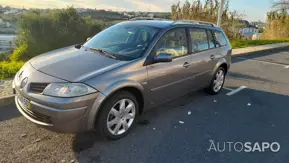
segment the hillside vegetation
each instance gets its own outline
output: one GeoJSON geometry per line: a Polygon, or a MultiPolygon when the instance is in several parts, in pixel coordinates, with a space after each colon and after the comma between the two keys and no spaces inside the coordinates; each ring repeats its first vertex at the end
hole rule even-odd
{"type": "Polygon", "coordinates": [[[270,12],[267,14],[267,24],[263,33],[262,39],[269,39],[271,40],[276,39],[288,39],[289,37],[289,14],[288,14],[286,9],[285,8],[280,11],[276,11],[270,12]]]}
{"type": "Polygon", "coordinates": [[[10,57],[10,61],[17,61],[21,60],[25,61],[29,59],[42,53],[70,45],[76,44],[84,42],[87,38],[92,36],[101,31],[103,27],[100,23],[95,21],[88,17],[83,17],[78,14],[75,9],[70,7],[71,8],[56,10],[50,10],[49,12],[43,13],[36,11],[29,11],[25,14],[21,15],[18,21],[18,38],[16,42],[17,47],[14,51],[10,57]]]}
{"type": "MultiPolygon", "coordinates": [[[[205,0],[203,4],[201,0],[194,0],[190,1],[186,1],[182,4],[179,2],[171,6],[172,15],[172,19],[177,20],[181,19],[186,20],[199,20],[211,22],[217,22],[218,12],[218,10],[220,6],[219,0],[205,0]]],[[[238,33],[241,27],[243,27],[243,26],[239,21],[242,17],[242,15],[233,10],[230,10],[229,5],[229,1],[225,0],[225,5],[224,10],[222,16],[222,25],[221,25],[223,29],[229,38],[230,39],[238,39],[241,37],[238,33]]]]}

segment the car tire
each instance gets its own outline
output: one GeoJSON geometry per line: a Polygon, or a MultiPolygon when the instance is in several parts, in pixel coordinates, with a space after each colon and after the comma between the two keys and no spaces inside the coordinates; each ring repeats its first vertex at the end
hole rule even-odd
{"type": "Polygon", "coordinates": [[[210,94],[214,95],[219,93],[222,89],[225,82],[226,71],[225,70],[223,67],[219,67],[215,73],[210,83],[209,87],[206,88],[205,91],[210,94]],[[221,79],[222,77],[222,81],[221,79]]]}
{"type": "Polygon", "coordinates": [[[125,91],[121,91],[116,93],[107,99],[102,106],[100,111],[95,122],[95,130],[98,132],[105,138],[112,140],[120,139],[121,138],[128,134],[135,125],[138,118],[139,109],[139,105],[138,102],[133,94],[129,92],[125,91]],[[122,106],[124,102],[124,110],[122,106]],[[133,118],[131,122],[131,119],[126,119],[128,118],[133,118]]]}

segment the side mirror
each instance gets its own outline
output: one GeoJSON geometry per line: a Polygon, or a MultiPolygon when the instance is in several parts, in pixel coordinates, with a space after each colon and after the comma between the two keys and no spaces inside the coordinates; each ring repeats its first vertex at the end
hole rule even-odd
{"type": "Polygon", "coordinates": [[[171,62],[173,58],[173,55],[168,53],[160,53],[160,54],[154,57],[154,61],[155,63],[160,62],[171,62]]]}
{"type": "Polygon", "coordinates": [[[90,37],[89,37],[85,40],[88,41],[92,38],[90,37]]]}

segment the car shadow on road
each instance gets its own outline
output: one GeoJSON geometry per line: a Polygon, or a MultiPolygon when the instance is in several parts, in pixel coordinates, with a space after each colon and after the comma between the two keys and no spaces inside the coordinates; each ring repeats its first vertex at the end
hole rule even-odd
{"type": "Polygon", "coordinates": [[[20,117],[21,115],[19,111],[17,109],[15,105],[16,104],[10,104],[12,105],[2,106],[0,109],[0,122],[2,121],[9,120],[13,118],[20,117]]]}
{"type": "Polygon", "coordinates": [[[93,132],[76,134],[73,144],[73,149],[78,162],[82,163],[87,162],[154,162],[149,155],[159,153],[159,157],[163,158],[163,162],[184,162],[187,157],[182,160],[181,155],[188,152],[181,151],[180,148],[191,151],[189,158],[199,158],[194,162],[219,162],[225,162],[226,155],[233,162],[244,162],[244,158],[247,160],[259,160],[256,162],[274,162],[277,157],[280,160],[284,159],[289,150],[289,143],[287,139],[289,135],[289,130],[287,130],[289,121],[289,112],[288,108],[289,104],[289,96],[257,90],[250,89],[246,89],[235,95],[228,97],[224,95],[209,96],[204,93],[192,93],[174,100],[149,111],[142,117],[141,121],[147,121],[138,124],[131,134],[119,140],[111,141],[103,140],[93,132]],[[239,141],[243,142],[248,141],[277,141],[284,148],[278,153],[266,153],[266,155],[241,153],[239,152],[222,153],[208,152],[209,143],[209,139],[228,141],[239,141]],[[176,129],[172,126],[165,126],[162,122],[156,119],[168,119],[165,121],[177,121],[176,116],[182,112],[187,113],[187,107],[192,111],[192,116],[187,116],[186,123],[181,126],[185,127],[187,124],[191,130],[182,131],[182,127],[176,129]],[[159,123],[159,127],[164,125],[165,133],[153,131],[150,121],[155,121],[159,123]],[[168,144],[169,148],[161,148],[162,144],[168,144]],[[212,99],[218,99],[217,103],[213,103],[212,99]],[[118,160],[123,155],[123,161],[118,160]],[[170,149],[176,149],[174,153],[170,149]],[[247,106],[248,102],[252,106],[247,106]],[[217,110],[218,114],[214,114],[217,110]],[[196,109],[202,107],[201,109],[196,109]]]}
{"type": "Polygon", "coordinates": [[[228,72],[228,76],[227,76],[228,78],[241,79],[249,80],[253,80],[261,82],[276,83],[276,81],[270,80],[265,78],[257,77],[245,74],[234,72],[228,72]]]}

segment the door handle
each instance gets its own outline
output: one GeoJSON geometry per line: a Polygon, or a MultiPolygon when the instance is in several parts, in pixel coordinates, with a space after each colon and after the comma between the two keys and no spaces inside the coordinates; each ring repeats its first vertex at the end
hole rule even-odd
{"type": "Polygon", "coordinates": [[[215,55],[211,55],[210,58],[210,59],[214,60],[212,59],[215,59],[215,55]]]}
{"type": "Polygon", "coordinates": [[[188,68],[191,64],[192,63],[185,62],[183,65],[183,67],[188,68]]]}

